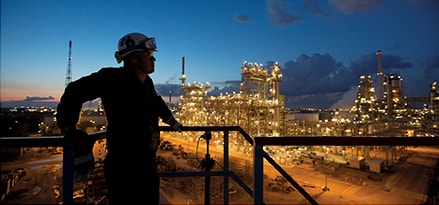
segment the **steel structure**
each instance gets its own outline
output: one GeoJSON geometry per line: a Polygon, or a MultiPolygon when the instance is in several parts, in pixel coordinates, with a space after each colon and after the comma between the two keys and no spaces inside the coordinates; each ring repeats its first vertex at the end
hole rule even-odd
{"type": "Polygon", "coordinates": [[[72,57],[71,52],[72,46],[72,42],[70,39],[69,43],[69,47],[68,62],[67,71],[65,80],[65,84],[66,88],[67,86],[71,81],[72,78],[71,73],[71,65],[72,57]]]}
{"type": "Polygon", "coordinates": [[[239,93],[228,93],[207,97],[207,91],[210,87],[210,84],[199,84],[201,83],[187,84],[184,83],[185,77],[183,68],[182,78],[182,90],[180,110],[181,120],[183,124],[192,125],[223,125],[227,126],[234,125],[241,126],[251,135],[257,136],[258,135],[278,136],[285,133],[282,124],[284,117],[284,98],[280,93],[280,84],[282,76],[280,66],[276,63],[267,68],[255,63],[244,62],[241,67],[242,74],[242,79],[239,93]]]}

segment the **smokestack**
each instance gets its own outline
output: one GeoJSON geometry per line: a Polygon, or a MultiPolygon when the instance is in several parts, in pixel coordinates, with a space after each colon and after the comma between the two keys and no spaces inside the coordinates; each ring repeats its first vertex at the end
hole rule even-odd
{"type": "Polygon", "coordinates": [[[172,91],[169,91],[169,103],[171,106],[172,100],[172,91]]]}
{"type": "Polygon", "coordinates": [[[185,64],[183,63],[185,63],[185,59],[183,55],[182,60],[182,76],[184,76],[185,72],[184,68],[185,64]]]}
{"type": "Polygon", "coordinates": [[[181,95],[183,96],[185,95],[184,92],[185,78],[186,80],[185,71],[185,58],[183,55],[182,60],[182,74],[180,79],[181,81],[181,95]]]}
{"type": "Polygon", "coordinates": [[[378,91],[377,100],[380,101],[384,99],[383,82],[382,62],[382,51],[380,50],[379,49],[376,53],[376,54],[378,57],[378,74],[377,72],[378,80],[378,91]]]}

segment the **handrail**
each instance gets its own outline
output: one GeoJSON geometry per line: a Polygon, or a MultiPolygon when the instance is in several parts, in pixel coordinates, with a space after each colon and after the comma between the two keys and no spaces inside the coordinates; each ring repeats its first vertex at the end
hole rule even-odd
{"type": "MultiPolygon", "coordinates": [[[[253,145],[253,139],[239,126],[184,126],[180,129],[183,131],[238,131],[246,140],[248,142],[253,145]]],[[[176,130],[171,127],[167,126],[160,126],[160,131],[171,131],[175,132],[176,130]]]]}
{"type": "MultiPolygon", "coordinates": [[[[263,160],[264,158],[296,188],[312,205],[318,203],[284,170],[263,150],[263,146],[312,145],[390,145],[388,146],[403,145],[416,146],[423,145],[432,146],[439,145],[439,136],[429,137],[392,137],[352,136],[347,137],[329,136],[292,136],[270,137],[258,136],[253,139],[239,126],[184,126],[181,131],[202,131],[206,132],[219,131],[224,132],[224,145],[228,145],[228,135],[230,131],[238,131],[254,148],[254,155],[253,159],[254,171],[254,185],[253,190],[243,184],[233,172],[229,171],[227,163],[224,166],[224,172],[211,172],[207,175],[214,176],[224,175],[224,202],[228,204],[228,177],[230,176],[241,185],[248,194],[253,196],[254,204],[264,204],[263,197],[263,160]]],[[[63,204],[73,204],[73,157],[70,139],[60,136],[43,136],[41,137],[0,137],[0,147],[4,148],[9,147],[34,147],[61,146],[64,148],[63,157],[63,204]]],[[[160,173],[160,176],[206,176],[206,174],[184,173],[185,174],[169,173],[160,173]]],[[[101,131],[88,134],[95,140],[104,139],[107,131],[101,131]]],[[[160,131],[169,132],[177,132],[169,126],[160,126],[160,131]]],[[[224,146],[224,161],[228,162],[228,146],[224,146]]]]}
{"type": "MultiPolygon", "coordinates": [[[[72,140],[63,136],[41,136],[37,137],[0,137],[0,148],[8,148],[31,147],[49,147],[47,146],[63,147],[63,204],[73,204],[73,151],[71,141],[72,140]]],[[[95,140],[101,139],[105,138],[106,131],[100,131],[89,134],[89,136],[95,140]]]]}
{"type": "Polygon", "coordinates": [[[276,140],[273,140],[273,137],[258,137],[260,136],[254,138],[256,145],[265,146],[290,145],[352,145],[402,145],[406,146],[425,145],[431,146],[435,145],[439,145],[439,136],[431,137],[393,137],[385,136],[381,137],[367,136],[305,136],[289,136],[275,137],[276,140]]]}

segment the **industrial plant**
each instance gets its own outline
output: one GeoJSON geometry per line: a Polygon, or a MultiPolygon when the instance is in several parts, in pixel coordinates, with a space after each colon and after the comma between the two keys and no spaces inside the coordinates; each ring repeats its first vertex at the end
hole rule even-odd
{"type": "MultiPolygon", "coordinates": [[[[379,82],[375,85],[370,75],[360,75],[357,96],[354,106],[348,110],[333,110],[291,111],[285,107],[285,97],[281,94],[280,85],[282,78],[281,66],[276,63],[266,66],[251,62],[243,62],[241,66],[241,79],[240,89],[232,93],[223,93],[218,96],[208,96],[209,83],[187,83],[186,78],[183,58],[181,81],[182,92],[176,116],[186,126],[240,126],[251,136],[384,136],[437,136],[439,132],[439,97],[437,87],[437,82],[431,82],[430,96],[408,97],[403,96],[402,76],[392,74],[383,74],[382,69],[382,50],[376,52],[378,68],[377,77],[379,82]],[[375,87],[378,87],[378,92],[375,92],[375,87]]],[[[329,151],[335,154],[346,155],[347,148],[341,147],[331,147],[329,151]]],[[[247,150],[251,145],[246,148],[241,148],[246,146],[240,139],[232,135],[232,139],[238,140],[232,144],[236,144],[241,147],[235,150],[247,150]]],[[[367,151],[363,151],[363,157],[368,157],[367,151]]],[[[358,154],[351,153],[352,158],[358,154]]]]}
{"type": "Polygon", "coordinates": [[[437,82],[431,82],[430,96],[410,97],[405,97],[403,93],[401,76],[394,74],[382,74],[382,52],[378,50],[378,79],[377,86],[379,92],[375,93],[375,85],[371,76],[364,75],[359,78],[358,92],[354,107],[349,110],[343,110],[329,111],[329,116],[319,112],[294,112],[285,107],[285,97],[281,94],[280,85],[282,78],[281,67],[276,63],[265,67],[256,63],[248,62],[243,62],[241,66],[241,82],[240,89],[232,93],[222,93],[218,96],[207,96],[210,87],[210,83],[186,83],[186,76],[184,72],[184,57],[183,61],[183,71],[180,79],[182,88],[179,105],[178,116],[183,124],[189,126],[198,125],[236,125],[241,127],[252,136],[278,136],[301,135],[338,135],[342,136],[359,135],[371,135],[398,127],[404,129],[404,136],[425,135],[433,135],[438,127],[439,105],[439,100],[437,88],[437,82]],[[321,127],[321,122],[326,122],[332,129],[325,129],[321,127]],[[314,113],[307,117],[308,113],[314,113]],[[356,126],[344,126],[347,124],[356,126]]]}

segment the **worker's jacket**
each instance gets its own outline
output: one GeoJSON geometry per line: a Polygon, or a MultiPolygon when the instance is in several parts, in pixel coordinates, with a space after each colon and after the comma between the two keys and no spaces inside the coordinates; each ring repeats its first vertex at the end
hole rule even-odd
{"type": "Polygon", "coordinates": [[[103,68],[96,72],[72,82],[68,84],[58,104],[56,117],[58,127],[62,128],[67,127],[74,128],[78,121],[83,103],[99,98],[101,99],[107,119],[107,126],[106,139],[108,155],[117,155],[117,158],[122,159],[126,157],[144,159],[145,155],[149,155],[149,148],[153,131],[157,132],[158,128],[159,118],[171,125],[176,122],[166,104],[160,95],[155,91],[152,79],[148,75],[143,86],[137,76],[129,69],[122,67],[120,68],[103,68]]]}

